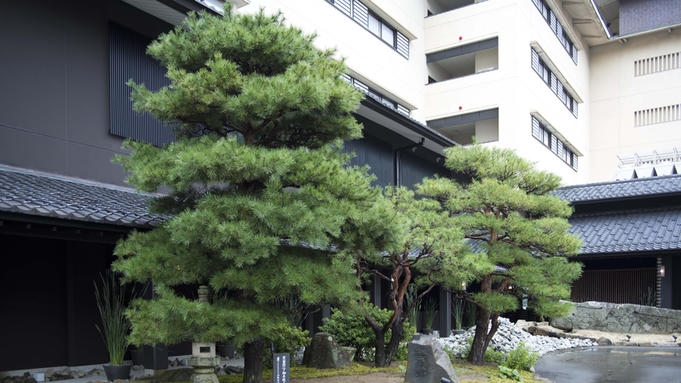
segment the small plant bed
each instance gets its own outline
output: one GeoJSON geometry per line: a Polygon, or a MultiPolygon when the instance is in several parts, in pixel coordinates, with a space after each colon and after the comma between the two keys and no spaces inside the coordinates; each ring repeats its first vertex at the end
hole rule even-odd
{"type": "MultiPolygon", "coordinates": [[[[471,364],[465,361],[460,360],[453,362],[453,364],[459,383],[476,383],[480,382],[499,383],[508,383],[516,380],[511,379],[505,379],[500,376],[499,366],[494,363],[486,363],[480,366],[471,364]]],[[[526,371],[518,371],[519,374],[525,383],[540,383],[544,381],[535,380],[533,373],[526,371]]]]}

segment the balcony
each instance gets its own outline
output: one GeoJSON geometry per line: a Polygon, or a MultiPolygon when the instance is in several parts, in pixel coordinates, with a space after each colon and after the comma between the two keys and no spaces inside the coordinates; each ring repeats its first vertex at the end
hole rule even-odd
{"type": "Polygon", "coordinates": [[[428,80],[429,84],[491,71],[498,69],[499,63],[498,42],[498,38],[493,38],[433,53],[427,54],[428,80]]]}
{"type": "Polygon", "coordinates": [[[428,10],[428,16],[435,15],[447,12],[481,2],[485,1],[487,0],[427,0],[428,10]]]}
{"type": "Polygon", "coordinates": [[[462,145],[472,144],[474,136],[478,143],[494,142],[499,140],[499,130],[498,109],[495,108],[476,112],[457,115],[428,121],[427,125],[462,145]]]}

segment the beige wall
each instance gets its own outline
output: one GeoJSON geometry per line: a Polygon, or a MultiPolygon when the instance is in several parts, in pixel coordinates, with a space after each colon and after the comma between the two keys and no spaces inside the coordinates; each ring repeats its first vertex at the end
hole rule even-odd
{"type": "Polygon", "coordinates": [[[281,10],[289,23],[301,28],[308,33],[317,32],[316,44],[321,48],[337,48],[338,57],[344,57],[352,75],[365,83],[412,110],[411,117],[424,122],[424,85],[427,80],[427,76],[423,42],[423,25],[425,14],[425,8],[422,1],[405,0],[383,0],[363,1],[371,10],[383,18],[405,35],[410,36],[410,58],[406,59],[378,38],[324,0],[289,1],[281,0],[252,0],[250,5],[241,8],[239,12],[256,12],[263,6],[267,12],[272,13],[281,10]]]}
{"type": "MultiPolygon", "coordinates": [[[[588,168],[589,77],[588,52],[581,50],[576,66],[530,0],[497,0],[484,2],[430,17],[425,20],[425,54],[432,53],[495,37],[500,40],[495,58],[498,62],[498,70],[449,80],[427,85],[425,93],[426,120],[435,119],[499,107],[498,132],[498,142],[489,145],[511,148],[526,158],[537,163],[540,168],[551,171],[561,176],[565,184],[585,183],[588,178],[588,168]],[[531,68],[530,48],[531,44],[539,45],[556,67],[574,88],[584,103],[579,105],[579,117],[575,118],[531,68]],[[574,170],[531,136],[531,113],[538,113],[573,146],[581,153],[579,171],[574,170]]],[[[479,54],[477,58],[491,61],[492,57],[479,54]]],[[[491,136],[486,135],[478,140],[487,141],[491,136]]],[[[479,129],[479,133],[490,130],[479,129]]]]}
{"type": "Polygon", "coordinates": [[[617,155],[650,150],[660,150],[681,146],[681,121],[677,121],[634,127],[634,111],[681,103],[681,69],[676,69],[634,77],[634,61],[681,51],[681,30],[677,29],[670,32],[664,31],[628,38],[626,42],[612,42],[591,49],[591,102],[590,135],[592,160],[589,181],[594,182],[611,180],[617,169],[617,155]]]}

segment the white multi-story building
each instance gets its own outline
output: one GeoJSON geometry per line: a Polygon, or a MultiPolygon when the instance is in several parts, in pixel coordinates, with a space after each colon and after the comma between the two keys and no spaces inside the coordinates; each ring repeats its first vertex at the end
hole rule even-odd
{"type": "MultiPolygon", "coordinates": [[[[538,163],[539,167],[561,175],[565,184],[611,180],[618,173],[619,157],[638,151],[664,150],[681,144],[681,32],[675,29],[681,24],[681,1],[625,0],[401,0],[338,0],[295,2],[271,0],[253,0],[239,11],[254,12],[263,7],[268,11],[282,10],[290,23],[317,34],[319,47],[337,47],[339,57],[345,57],[351,75],[362,90],[375,93],[399,110],[460,144],[470,144],[475,135],[477,142],[516,149],[522,156],[538,163]]],[[[424,146],[441,153],[443,145],[427,140],[424,146]]],[[[413,140],[418,142],[418,133],[412,131],[413,140]]],[[[369,113],[360,109],[360,116],[369,113]]]]}

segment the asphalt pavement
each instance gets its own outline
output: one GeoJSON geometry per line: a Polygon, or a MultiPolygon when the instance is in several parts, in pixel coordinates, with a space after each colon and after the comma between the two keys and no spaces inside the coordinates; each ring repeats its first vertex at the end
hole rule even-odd
{"type": "Polygon", "coordinates": [[[601,346],[573,351],[553,353],[542,358],[535,367],[536,374],[557,383],[603,383],[607,382],[628,383],[681,383],[681,347],[605,347],[601,346]]]}

